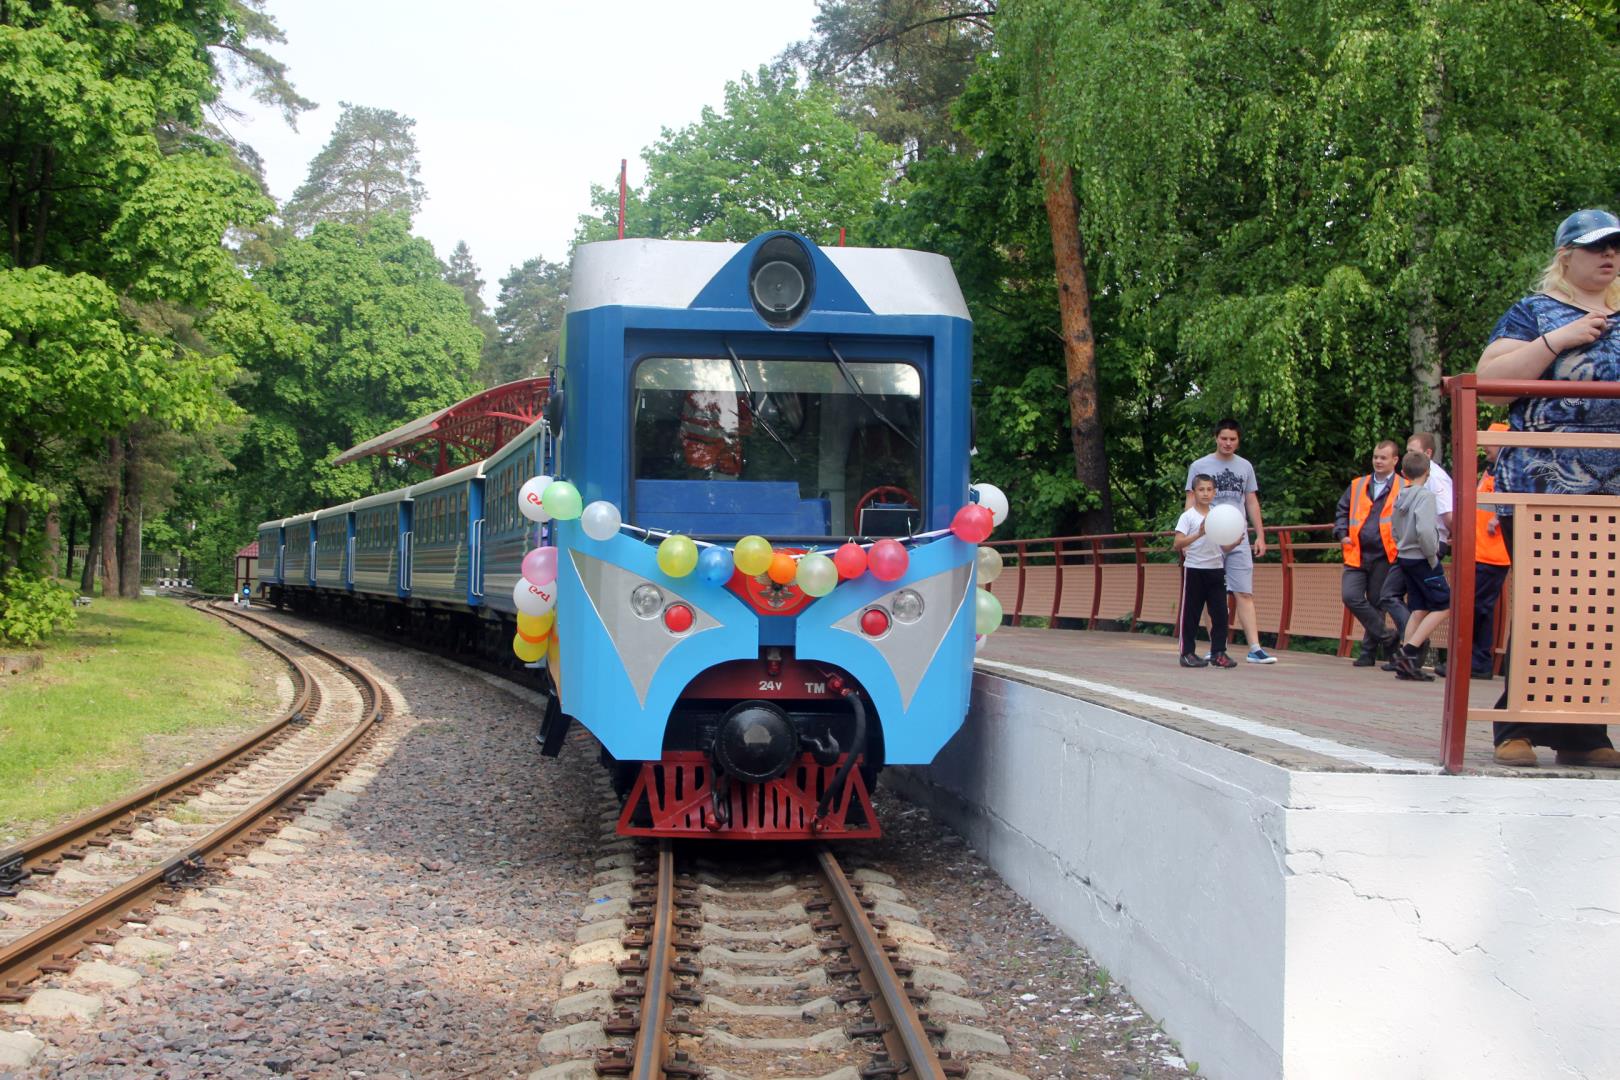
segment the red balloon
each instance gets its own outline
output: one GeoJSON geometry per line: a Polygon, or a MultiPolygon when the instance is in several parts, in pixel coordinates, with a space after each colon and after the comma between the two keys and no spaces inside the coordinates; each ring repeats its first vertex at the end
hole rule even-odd
{"type": "Polygon", "coordinates": [[[951,532],[966,543],[977,544],[981,543],[989,537],[994,527],[993,513],[987,508],[976,504],[967,504],[957,511],[951,523],[951,532]]]}
{"type": "Polygon", "coordinates": [[[849,580],[857,578],[866,572],[868,565],[868,557],[865,550],[853,542],[848,542],[838,548],[832,557],[841,580],[849,580]]]}
{"type": "Polygon", "coordinates": [[[881,581],[892,582],[904,575],[909,565],[909,554],[903,545],[890,537],[877,541],[871,548],[867,557],[868,567],[873,576],[881,581]]]}

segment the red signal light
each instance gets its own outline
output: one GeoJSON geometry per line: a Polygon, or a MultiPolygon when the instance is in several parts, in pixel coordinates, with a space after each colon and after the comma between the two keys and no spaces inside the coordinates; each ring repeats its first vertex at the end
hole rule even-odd
{"type": "Polygon", "coordinates": [[[890,626],[890,619],[886,611],[881,608],[873,608],[866,611],[861,617],[860,622],[863,632],[869,636],[876,637],[880,636],[887,632],[890,626]]]}
{"type": "Polygon", "coordinates": [[[677,603],[667,606],[664,611],[663,616],[666,627],[670,632],[678,634],[688,631],[693,626],[694,618],[692,609],[684,604],[677,603]]]}

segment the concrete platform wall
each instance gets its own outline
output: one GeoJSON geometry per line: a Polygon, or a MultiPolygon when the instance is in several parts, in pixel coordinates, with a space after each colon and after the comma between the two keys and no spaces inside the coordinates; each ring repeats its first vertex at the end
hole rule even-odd
{"type": "Polygon", "coordinates": [[[1083,946],[1164,1023],[1202,1074],[1226,1080],[1274,1078],[1620,1077],[1620,1014],[1609,987],[1620,953],[1620,784],[1597,781],[1294,772],[1105,707],[980,673],[970,721],[930,768],[890,770],[884,781],[932,809],[964,834],[1010,884],[1083,946]]]}

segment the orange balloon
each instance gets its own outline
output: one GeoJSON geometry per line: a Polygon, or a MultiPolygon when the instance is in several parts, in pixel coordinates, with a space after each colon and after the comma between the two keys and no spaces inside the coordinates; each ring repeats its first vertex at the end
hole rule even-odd
{"type": "Polygon", "coordinates": [[[778,552],[773,555],[772,561],[767,572],[770,579],[777,584],[786,585],[793,583],[797,573],[797,562],[792,556],[782,552],[778,552]]]}

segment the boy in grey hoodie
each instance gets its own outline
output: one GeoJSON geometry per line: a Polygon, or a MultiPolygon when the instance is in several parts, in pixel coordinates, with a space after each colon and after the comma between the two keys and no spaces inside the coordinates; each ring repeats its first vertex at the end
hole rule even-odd
{"type": "Polygon", "coordinates": [[[1392,531],[1397,547],[1397,559],[1407,584],[1407,603],[1412,613],[1406,625],[1405,641],[1394,656],[1397,678],[1430,682],[1434,677],[1423,672],[1417,664],[1423,644],[1444,619],[1450,606],[1450,588],[1438,558],[1440,548],[1435,495],[1426,485],[1430,466],[1428,456],[1418,450],[1406,453],[1400,465],[1408,485],[1399,494],[1392,513],[1392,531]]]}

